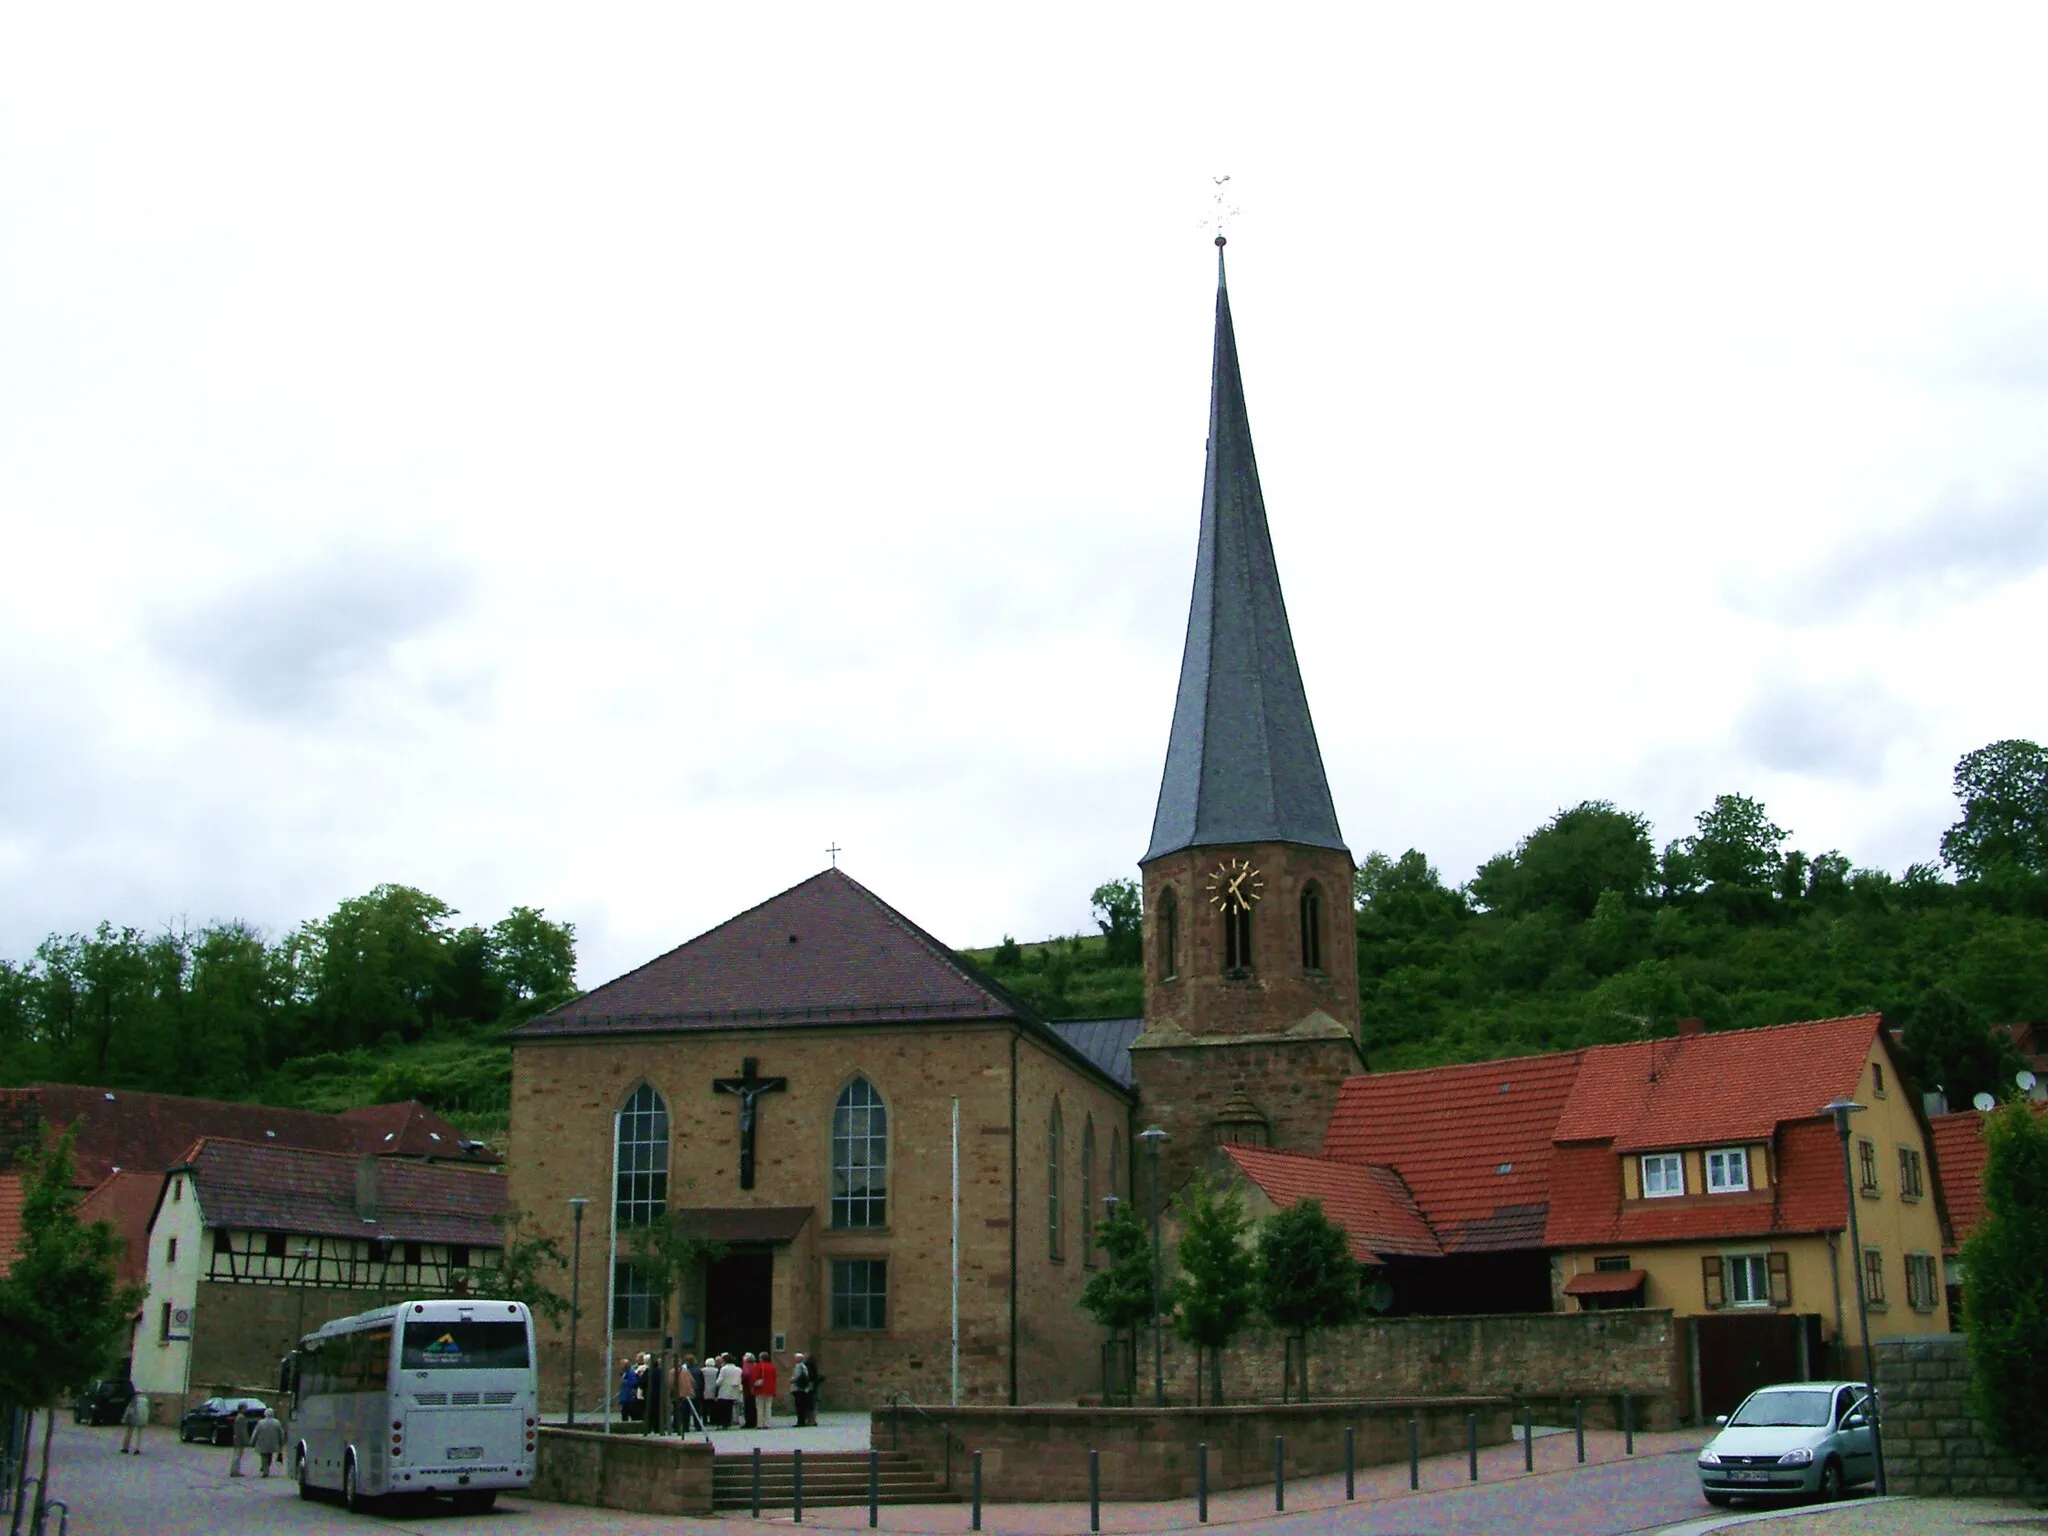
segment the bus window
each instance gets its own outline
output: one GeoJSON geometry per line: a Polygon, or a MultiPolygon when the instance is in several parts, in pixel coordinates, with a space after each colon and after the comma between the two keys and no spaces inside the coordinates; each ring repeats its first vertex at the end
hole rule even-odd
{"type": "Polygon", "coordinates": [[[388,1325],[366,1331],[362,1336],[363,1348],[361,1389],[379,1392],[388,1390],[389,1382],[392,1329],[388,1325]]]}
{"type": "Polygon", "coordinates": [[[529,1363],[526,1324],[522,1321],[407,1321],[403,1337],[402,1369],[525,1369],[529,1363]]]}

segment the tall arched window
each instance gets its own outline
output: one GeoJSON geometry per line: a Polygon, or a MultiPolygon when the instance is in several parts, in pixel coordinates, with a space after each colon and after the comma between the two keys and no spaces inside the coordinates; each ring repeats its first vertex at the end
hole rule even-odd
{"type": "Polygon", "coordinates": [[[1049,1237],[1049,1256],[1056,1261],[1063,1257],[1062,1226],[1062,1192],[1063,1175],[1062,1154],[1063,1126],[1060,1102],[1055,1098],[1048,1119],[1048,1145],[1047,1162],[1049,1237]]]}
{"type": "Polygon", "coordinates": [[[669,1141],[669,1124],[665,1102],[651,1084],[642,1083],[623,1107],[617,1122],[617,1180],[615,1188],[615,1216],[619,1227],[644,1226],[660,1219],[665,1212],[669,1141]]]}
{"type": "Polygon", "coordinates": [[[863,1077],[857,1077],[842,1090],[834,1109],[832,1143],[831,1227],[842,1229],[886,1226],[887,1146],[887,1113],[878,1091],[863,1077]]]}
{"type": "Polygon", "coordinates": [[[1121,1201],[1127,1197],[1122,1182],[1122,1138],[1120,1128],[1112,1126],[1108,1170],[1108,1185],[1107,1194],[1116,1196],[1121,1201]]]}
{"type": "Polygon", "coordinates": [[[1095,1131],[1091,1114],[1085,1121],[1081,1149],[1081,1233],[1083,1240],[1083,1262],[1092,1264],[1095,1248],[1094,1233],[1095,1185],[1094,1175],[1095,1155],[1095,1131]]]}
{"type": "Polygon", "coordinates": [[[1252,970],[1252,951],[1251,936],[1252,914],[1249,908],[1224,910],[1220,915],[1224,930],[1224,956],[1223,971],[1225,975],[1241,975],[1252,970]]]}
{"type": "Polygon", "coordinates": [[[1173,888],[1169,886],[1162,889],[1159,900],[1155,927],[1157,947],[1157,974],[1161,981],[1176,978],[1178,971],[1178,910],[1177,897],[1173,888]]]}
{"type": "Polygon", "coordinates": [[[1301,954],[1304,970],[1320,972],[1323,968],[1322,949],[1321,893],[1318,884],[1311,882],[1304,886],[1300,898],[1301,954]]]}

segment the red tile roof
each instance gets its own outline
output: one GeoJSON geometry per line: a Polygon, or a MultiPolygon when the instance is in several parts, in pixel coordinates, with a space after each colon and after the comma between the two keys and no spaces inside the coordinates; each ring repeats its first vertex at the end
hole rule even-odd
{"type": "Polygon", "coordinates": [[[116,1264],[117,1281],[122,1284],[143,1285],[146,1280],[149,1230],[164,1177],[160,1172],[125,1171],[109,1177],[84,1197],[77,1210],[81,1222],[107,1221],[123,1241],[124,1248],[116,1264]]]}
{"type": "Polygon", "coordinates": [[[0,1173],[0,1276],[4,1276],[10,1269],[20,1245],[23,1192],[21,1174],[0,1173]]]}
{"type": "Polygon", "coordinates": [[[1989,1152],[1983,1137],[1984,1115],[1973,1110],[1930,1116],[1934,1139],[1935,1166],[1953,1225],[1956,1247],[1973,1233],[1984,1216],[1983,1175],[1989,1152]]]}
{"type": "Polygon", "coordinates": [[[1397,1170],[1446,1253],[1496,1251],[1540,1247],[1552,1191],[1553,1131],[1577,1072],[1582,1052],[1567,1052],[1439,1068],[1354,1077],[1344,1082],[1325,1137],[1323,1157],[1342,1163],[1383,1165],[1397,1170]]]}
{"type": "Polygon", "coordinates": [[[502,1219],[508,1208],[506,1179],[486,1169],[378,1158],[375,1220],[360,1217],[356,1203],[358,1157],[209,1138],[194,1146],[188,1159],[206,1226],[332,1236],[464,1244],[486,1248],[503,1247],[502,1219]]]}
{"type": "Polygon", "coordinates": [[[1627,1294],[1643,1287],[1647,1279],[1647,1272],[1641,1268],[1621,1271],[1600,1271],[1580,1273],[1568,1279],[1563,1288],[1564,1294],[1573,1296],[1627,1294]]]}
{"type": "Polygon", "coordinates": [[[414,1099],[401,1102],[355,1107],[339,1111],[339,1118],[357,1128],[356,1150],[374,1155],[425,1158],[490,1165],[502,1161],[501,1156],[480,1142],[465,1137],[451,1123],[414,1099]]]}
{"type": "Polygon", "coordinates": [[[1280,1209],[1285,1209],[1305,1198],[1317,1199],[1330,1220],[1345,1230],[1354,1258],[1373,1265],[1390,1256],[1439,1257],[1443,1251],[1399,1175],[1389,1168],[1348,1164],[1242,1145],[1228,1145],[1220,1150],[1280,1209]]]}

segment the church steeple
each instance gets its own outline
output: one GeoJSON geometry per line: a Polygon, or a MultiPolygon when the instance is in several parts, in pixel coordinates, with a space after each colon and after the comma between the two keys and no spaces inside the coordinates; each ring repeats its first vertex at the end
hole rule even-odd
{"type": "Polygon", "coordinates": [[[1340,850],[1344,848],[1293,647],[1264,508],[1245,401],[1218,236],[1219,257],[1208,447],[1197,562],[1179,686],[1151,841],[1143,864],[1190,847],[1277,842],[1340,850]]]}

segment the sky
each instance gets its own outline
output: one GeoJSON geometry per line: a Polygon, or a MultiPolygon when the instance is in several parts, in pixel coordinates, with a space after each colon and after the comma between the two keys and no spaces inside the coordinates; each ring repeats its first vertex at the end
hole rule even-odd
{"type": "Polygon", "coordinates": [[[2048,17],[2038,6],[715,6],[10,7],[0,19],[0,957],[25,958],[48,932],[241,918],[278,934],[383,881],[422,886],[483,923],[522,903],[575,923],[592,985],[839,861],[854,877],[955,946],[1091,929],[1088,894],[1145,850],[1173,704],[1198,524],[1213,304],[1215,178],[1225,175],[1232,301],[1272,532],[1338,816],[1354,854],[1420,848],[1453,882],[1578,800],[1610,798],[1676,839],[1718,792],[1756,795],[1798,846],[1897,871],[1935,856],[1959,755],[2001,737],[2048,738],[2039,641],[2048,600],[2048,93],[2038,88],[2048,17]]]}

